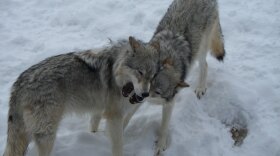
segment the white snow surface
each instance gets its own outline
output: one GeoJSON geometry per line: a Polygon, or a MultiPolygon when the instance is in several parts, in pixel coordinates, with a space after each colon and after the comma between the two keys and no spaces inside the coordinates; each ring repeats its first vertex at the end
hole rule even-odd
{"type": "MultiPolygon", "coordinates": [[[[280,156],[280,44],[279,40],[280,34],[280,0],[252,0],[248,1],[220,0],[219,5],[221,22],[224,34],[227,54],[223,64],[208,56],[208,63],[209,68],[207,83],[208,87],[206,95],[199,101],[193,91],[197,82],[198,70],[195,65],[187,80],[192,87],[182,90],[178,95],[169,130],[169,145],[164,156],[280,156]],[[248,136],[240,147],[233,146],[229,125],[237,124],[247,126],[249,130],[248,136]]],[[[19,74],[32,65],[47,57],[72,51],[100,47],[108,43],[108,38],[115,40],[126,38],[131,35],[146,41],[150,39],[159,21],[165,13],[172,0],[53,0],[0,0],[0,127],[0,156],[4,151],[6,140],[8,104],[11,86],[19,74]]],[[[59,129],[52,154],[56,156],[111,156],[110,142],[105,132],[105,122],[102,121],[98,132],[94,134],[89,132],[89,116],[79,117],[74,115],[64,118],[59,129]]],[[[131,121],[124,133],[124,156],[153,156],[154,144],[161,119],[161,107],[148,104],[144,104],[131,121]]],[[[29,145],[28,156],[36,156],[36,150],[33,143],[29,145]]]]}

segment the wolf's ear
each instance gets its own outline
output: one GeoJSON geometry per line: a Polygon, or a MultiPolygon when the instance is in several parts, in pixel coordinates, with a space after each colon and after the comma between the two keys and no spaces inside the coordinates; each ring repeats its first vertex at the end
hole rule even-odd
{"type": "Polygon", "coordinates": [[[160,49],[160,43],[157,41],[153,41],[150,45],[156,49],[158,52],[160,49]]]}
{"type": "Polygon", "coordinates": [[[162,63],[163,67],[170,68],[173,66],[173,60],[170,58],[166,58],[162,63]]]}
{"type": "Polygon", "coordinates": [[[132,47],[133,51],[134,51],[141,46],[140,45],[140,44],[134,37],[130,36],[129,39],[130,46],[132,47]]]}
{"type": "Polygon", "coordinates": [[[182,88],[190,87],[189,86],[189,84],[185,83],[187,82],[182,81],[178,83],[177,86],[177,87],[182,88]]]}

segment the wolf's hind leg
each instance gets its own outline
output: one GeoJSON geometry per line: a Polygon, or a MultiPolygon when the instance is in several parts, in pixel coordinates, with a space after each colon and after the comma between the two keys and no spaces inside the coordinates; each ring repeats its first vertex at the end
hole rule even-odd
{"type": "Polygon", "coordinates": [[[50,125],[49,129],[45,131],[41,131],[37,133],[33,133],[33,137],[38,151],[38,155],[41,156],[50,156],[53,146],[54,142],[56,137],[57,125],[53,125],[56,123],[50,123],[50,125]]]}
{"type": "Polygon", "coordinates": [[[94,113],[91,118],[91,122],[90,120],[91,124],[91,132],[96,133],[98,131],[98,127],[100,122],[102,118],[102,114],[100,113],[94,113]]]}
{"type": "Polygon", "coordinates": [[[34,139],[36,145],[38,150],[39,156],[50,156],[53,146],[55,138],[55,133],[49,134],[44,134],[38,133],[40,134],[35,134],[33,135],[34,139]]]}
{"type": "Polygon", "coordinates": [[[58,126],[63,114],[63,109],[62,105],[56,103],[54,99],[48,99],[44,101],[35,101],[34,103],[27,106],[24,111],[24,119],[28,130],[32,135],[39,154],[37,155],[42,156],[50,156],[50,154],[52,150],[55,139],[58,126]]]}

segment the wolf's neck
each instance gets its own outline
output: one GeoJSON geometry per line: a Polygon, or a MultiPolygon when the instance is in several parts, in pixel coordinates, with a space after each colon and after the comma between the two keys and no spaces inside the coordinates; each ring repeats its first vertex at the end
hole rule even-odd
{"type": "Polygon", "coordinates": [[[95,71],[97,72],[93,74],[99,74],[100,76],[100,81],[104,87],[105,87],[112,90],[113,89],[117,90],[119,89],[114,79],[113,72],[113,67],[116,60],[115,54],[114,50],[113,52],[110,48],[103,48],[105,49],[93,50],[89,50],[77,53],[76,54],[79,58],[80,59],[84,62],[91,68],[95,71]]]}

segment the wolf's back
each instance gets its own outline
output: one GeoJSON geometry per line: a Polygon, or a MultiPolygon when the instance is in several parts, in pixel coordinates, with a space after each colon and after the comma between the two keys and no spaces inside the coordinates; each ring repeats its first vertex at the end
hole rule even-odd
{"type": "Polygon", "coordinates": [[[207,31],[211,31],[210,38],[209,49],[211,49],[213,54],[219,61],[223,60],[224,56],[225,56],[224,43],[222,32],[220,25],[219,16],[218,5],[217,0],[174,0],[161,20],[154,34],[155,35],[161,31],[166,30],[170,30],[175,33],[182,35],[186,38],[186,40],[190,42],[191,46],[192,53],[197,53],[204,33],[207,31]]]}
{"type": "Polygon", "coordinates": [[[184,34],[186,36],[184,37],[191,35],[192,31],[194,30],[199,31],[196,29],[203,29],[208,22],[209,24],[214,17],[209,17],[212,16],[217,16],[217,14],[215,13],[218,8],[217,1],[215,0],[174,0],[170,6],[169,7],[166,13],[160,22],[155,32],[155,34],[165,29],[171,30],[172,31],[176,33],[184,34]]]}

